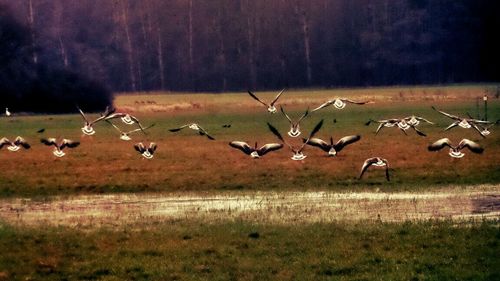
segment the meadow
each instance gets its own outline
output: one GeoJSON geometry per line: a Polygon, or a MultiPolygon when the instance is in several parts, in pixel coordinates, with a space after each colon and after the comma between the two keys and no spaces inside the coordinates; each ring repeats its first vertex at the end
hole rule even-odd
{"type": "MultiPolygon", "coordinates": [[[[457,115],[476,114],[476,99],[486,94],[489,98],[488,119],[500,119],[500,105],[496,85],[458,85],[460,86],[286,91],[279,102],[293,118],[333,97],[341,96],[357,100],[369,99],[374,102],[362,106],[348,105],[343,111],[329,107],[315,112],[300,125],[304,135],[320,120],[324,118],[324,125],[316,137],[324,139],[360,134],[362,140],[347,147],[336,157],[330,158],[317,148],[307,147],[305,161],[293,161],[287,147],[255,160],[228,145],[233,140],[264,143],[277,141],[265,124],[271,122],[285,135],[290,125],[280,113],[272,115],[245,93],[214,94],[141,93],[116,95],[115,107],[138,117],[144,125],[155,124],[146,135],[134,134],[130,142],[119,140],[119,134],[107,123],[98,123],[95,136],[82,136],[80,115],[18,115],[0,118],[0,134],[9,138],[21,135],[33,145],[29,151],[10,152],[4,149],[0,151],[0,203],[19,201],[45,208],[44,202],[54,202],[60,213],[65,213],[65,207],[56,204],[60,198],[81,199],[81,195],[96,196],[117,194],[135,196],[146,195],[152,199],[170,196],[217,196],[273,192],[289,195],[293,192],[317,192],[410,194],[407,200],[417,214],[422,208],[430,214],[422,219],[401,219],[389,221],[365,218],[349,219],[349,212],[325,214],[327,220],[294,219],[309,216],[308,212],[325,212],[321,206],[287,209],[286,199],[273,211],[278,214],[289,213],[286,221],[270,220],[263,211],[249,219],[233,214],[235,210],[208,211],[202,216],[182,216],[155,220],[153,216],[125,220],[125,212],[116,214],[110,211],[109,222],[101,225],[91,218],[84,223],[26,223],[21,220],[0,220],[0,280],[498,280],[500,276],[500,233],[498,211],[498,197],[500,178],[500,146],[497,127],[491,127],[491,135],[483,139],[476,131],[457,128],[444,132],[451,120],[432,110],[431,105],[457,115]],[[412,199],[411,194],[468,193],[485,187],[488,196],[487,207],[493,211],[488,219],[462,219],[448,218],[433,219],[430,201],[412,199]],[[414,115],[422,116],[436,123],[419,125],[428,137],[421,137],[409,130],[407,136],[395,128],[386,128],[375,136],[376,125],[364,126],[369,118],[380,119],[414,115]],[[426,150],[429,143],[446,136],[456,143],[464,137],[479,142],[486,150],[480,155],[469,152],[461,159],[451,159],[446,150],[433,153],[426,150]],[[56,159],[49,148],[39,143],[40,137],[60,137],[82,141],[80,146],[67,152],[65,157],[56,159]],[[387,158],[391,169],[391,181],[387,183],[383,169],[369,170],[361,180],[357,179],[363,161],[372,155],[387,158]],[[197,122],[217,139],[212,141],[189,130],[172,133],[167,130],[191,122],[197,122]],[[158,143],[158,149],[151,160],[145,159],[132,148],[138,141],[158,143]]],[[[364,197],[361,206],[391,204],[395,212],[404,200],[397,199],[373,201],[364,197]]],[[[255,93],[265,100],[271,100],[277,92],[255,93]]],[[[451,197],[432,204],[450,203],[451,197]]],[[[286,138],[298,146],[300,141],[286,138]]],[[[22,213],[22,208],[10,211],[22,213]]]]}

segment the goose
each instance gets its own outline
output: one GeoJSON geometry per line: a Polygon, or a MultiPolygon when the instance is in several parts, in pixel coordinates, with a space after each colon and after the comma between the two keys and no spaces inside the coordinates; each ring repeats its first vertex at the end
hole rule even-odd
{"type": "Polygon", "coordinates": [[[370,119],[365,125],[368,126],[373,122],[379,123],[380,124],[377,129],[375,133],[377,135],[382,128],[387,127],[393,127],[397,126],[405,135],[407,135],[406,130],[410,128],[414,129],[417,134],[425,137],[427,135],[418,129],[417,129],[415,125],[411,125],[409,124],[403,119],[391,118],[393,119],[377,120],[370,119]]]}
{"type": "Polygon", "coordinates": [[[208,139],[213,140],[215,140],[216,139],[209,135],[207,131],[197,124],[195,123],[190,123],[192,124],[187,124],[177,128],[171,129],[168,131],[175,132],[179,131],[185,128],[189,128],[197,131],[201,135],[206,135],[208,139]]]}
{"type": "Polygon", "coordinates": [[[480,154],[485,150],[477,143],[468,139],[462,139],[458,145],[459,146],[453,146],[448,138],[443,138],[441,139],[440,139],[428,146],[428,150],[431,151],[436,151],[440,150],[446,146],[450,147],[449,154],[450,156],[454,158],[462,158],[465,154],[460,151],[465,147],[469,149],[472,152],[480,154]]]}
{"type": "Polygon", "coordinates": [[[466,129],[473,128],[478,132],[479,132],[482,137],[486,137],[488,133],[485,135],[482,130],[477,126],[480,125],[494,124],[495,122],[479,120],[478,119],[461,117],[447,113],[443,111],[437,109],[433,106],[432,105],[432,109],[451,119],[456,120],[446,128],[443,130],[446,131],[457,126],[459,126],[466,129]]]}
{"type": "Polygon", "coordinates": [[[40,142],[48,146],[55,146],[53,153],[56,157],[61,157],[65,156],[65,153],[63,152],[64,148],[68,147],[69,148],[73,148],[77,147],[80,143],[80,142],[62,138],[58,143],[56,138],[42,138],[40,142]]]}
{"type": "Polygon", "coordinates": [[[6,148],[10,151],[15,152],[19,150],[22,146],[24,149],[28,149],[31,147],[23,137],[18,136],[13,142],[8,139],[4,137],[1,139],[0,140],[0,150],[3,146],[8,145],[10,145],[6,148]]]}
{"type": "Polygon", "coordinates": [[[80,114],[84,120],[84,125],[81,129],[84,134],[87,135],[94,135],[95,131],[93,127],[94,124],[105,119],[107,117],[114,112],[114,109],[110,109],[109,107],[106,107],[104,114],[100,114],[102,115],[96,119],[92,121],[89,121],[83,111],[77,106],[77,108],[80,114]]]}
{"type": "Polygon", "coordinates": [[[401,119],[407,122],[406,123],[412,126],[417,126],[419,125],[421,121],[423,121],[430,124],[434,124],[434,123],[424,118],[419,116],[412,115],[401,119]]]}
{"type": "Polygon", "coordinates": [[[373,157],[365,160],[363,165],[361,169],[360,175],[359,175],[358,179],[361,179],[366,170],[371,166],[381,167],[385,167],[386,177],[387,181],[390,181],[389,171],[389,167],[388,162],[386,159],[378,157],[373,157]]]}
{"type": "Polygon", "coordinates": [[[142,125],[138,119],[134,116],[131,115],[127,113],[115,112],[117,113],[108,114],[110,115],[106,116],[104,120],[108,121],[113,119],[120,118],[122,122],[128,125],[137,124],[141,130],[145,130],[144,129],[142,125]]]}
{"type": "Polygon", "coordinates": [[[349,99],[343,98],[337,98],[330,100],[322,104],[316,108],[311,111],[313,112],[319,110],[325,107],[329,106],[333,104],[335,108],[340,109],[346,108],[345,107],[347,103],[349,103],[361,105],[368,103],[368,101],[358,102],[360,101],[354,101],[349,99]]]}
{"type": "Polygon", "coordinates": [[[268,108],[266,109],[271,113],[276,113],[277,110],[275,106],[274,105],[277,101],[284,91],[286,89],[282,89],[277,95],[274,99],[270,104],[268,104],[262,101],[249,90],[248,89],[248,94],[253,98],[268,108]]]}
{"type": "Polygon", "coordinates": [[[129,135],[132,133],[139,131],[143,131],[145,134],[145,130],[146,130],[156,125],[154,123],[151,125],[147,127],[134,129],[126,132],[122,130],[117,126],[115,124],[108,120],[105,121],[107,122],[113,126],[120,134],[120,139],[126,141],[130,141],[131,139],[129,135]]]}
{"type": "Polygon", "coordinates": [[[11,116],[11,113],[8,109],[7,107],[5,110],[5,114],[7,117],[11,116]]]}
{"type": "Polygon", "coordinates": [[[154,152],[156,151],[157,147],[156,143],[152,142],[150,143],[148,148],[146,148],[144,144],[141,142],[134,144],[134,146],[135,150],[139,152],[141,155],[147,159],[152,159],[153,157],[154,152]]]}
{"type": "Polygon", "coordinates": [[[267,123],[268,126],[272,133],[277,136],[277,138],[283,142],[285,144],[292,150],[293,154],[291,158],[293,160],[302,160],[308,157],[301,152],[304,148],[307,142],[320,130],[324,120],[322,119],[314,128],[311,132],[309,136],[303,144],[298,148],[296,148],[291,145],[287,142],[286,142],[277,129],[269,123],[267,123]]]}
{"type": "Polygon", "coordinates": [[[280,109],[282,113],[289,122],[290,122],[291,126],[290,131],[289,129],[288,135],[291,137],[297,137],[301,134],[300,129],[300,123],[304,118],[308,116],[309,112],[309,109],[307,109],[303,115],[295,122],[291,120],[291,119],[285,112],[282,106],[280,106],[280,109]]]}
{"type": "Polygon", "coordinates": [[[334,144],[333,139],[333,137],[330,137],[330,144],[329,144],[321,139],[317,138],[311,138],[308,142],[305,138],[303,140],[306,144],[317,147],[328,153],[328,156],[332,157],[337,155],[342,149],[348,145],[356,142],[360,140],[361,136],[357,135],[353,135],[349,136],[345,136],[339,140],[334,144]]]}
{"type": "Polygon", "coordinates": [[[278,150],[282,148],[284,144],[273,143],[269,143],[264,145],[259,148],[258,147],[257,142],[255,142],[255,146],[253,147],[249,146],[249,144],[245,142],[241,141],[233,141],[228,144],[232,147],[241,150],[241,151],[255,159],[263,156],[269,152],[278,150]]]}

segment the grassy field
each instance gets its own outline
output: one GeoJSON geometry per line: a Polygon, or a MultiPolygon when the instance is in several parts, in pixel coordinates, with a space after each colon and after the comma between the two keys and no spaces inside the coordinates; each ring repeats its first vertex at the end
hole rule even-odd
{"type": "MultiPolygon", "coordinates": [[[[126,192],[257,190],[371,190],[378,188],[384,191],[438,189],[443,185],[462,185],[500,182],[500,145],[497,128],[492,128],[492,134],[484,140],[475,131],[456,128],[446,132],[441,131],[452,121],[430,109],[432,105],[455,114],[464,115],[466,111],[476,115],[475,98],[490,93],[489,114],[490,121],[500,118],[500,101],[493,96],[494,87],[482,86],[456,86],[436,88],[385,88],[354,90],[286,91],[280,102],[292,117],[302,114],[306,107],[313,108],[332,97],[345,96],[355,99],[371,99],[374,103],[361,106],[349,105],[342,111],[330,107],[316,112],[303,121],[301,128],[306,134],[322,118],[326,122],[317,137],[328,139],[331,135],[336,139],[346,135],[361,134],[361,140],[343,150],[338,157],[329,158],[320,150],[308,146],[305,152],[308,156],[304,161],[290,161],[291,152],[286,148],[257,160],[252,159],[227,144],[233,140],[264,143],[278,141],[267,129],[266,121],[272,123],[285,135],[290,126],[281,114],[270,115],[265,108],[244,93],[217,95],[213,94],[161,95],[157,94],[116,96],[115,105],[119,110],[131,112],[146,125],[156,123],[148,135],[136,134],[130,142],[120,141],[117,133],[108,123],[99,123],[95,126],[97,133],[93,136],[81,136],[82,119],[78,114],[66,115],[17,116],[0,119],[0,135],[13,139],[19,134],[33,144],[29,151],[9,152],[5,148],[0,151],[0,197],[25,196],[37,196],[91,193],[126,192]],[[437,124],[433,126],[425,124],[420,127],[429,137],[420,137],[410,131],[408,137],[396,129],[384,129],[375,137],[376,125],[364,126],[368,119],[403,117],[413,114],[422,115],[437,124]],[[445,151],[431,153],[426,150],[427,145],[441,137],[447,137],[456,143],[465,137],[478,141],[485,147],[485,154],[479,155],[467,152],[465,157],[458,160],[450,158],[445,151]],[[56,137],[60,136],[82,141],[78,148],[67,151],[67,156],[57,160],[51,153],[51,149],[39,143],[40,137],[56,137]],[[379,156],[387,158],[392,169],[392,182],[386,182],[382,170],[370,170],[361,181],[356,179],[365,158],[379,156]],[[199,136],[190,130],[172,133],[167,130],[188,122],[197,122],[216,137],[215,142],[199,136]],[[159,145],[154,160],[143,159],[132,147],[138,141],[154,141],[159,145]],[[35,132],[41,128],[47,129],[42,135],[35,132]],[[232,124],[231,128],[222,128],[222,124],[232,124]]],[[[265,100],[271,100],[276,93],[256,93],[265,100]]],[[[301,140],[288,138],[290,142],[298,145],[301,140]]]]}
{"type": "Polygon", "coordinates": [[[38,229],[0,225],[0,280],[477,280],[498,280],[500,276],[500,263],[498,257],[500,249],[500,230],[497,223],[487,222],[471,225],[467,223],[433,222],[394,224],[376,223],[340,224],[315,224],[282,226],[236,222],[213,225],[194,221],[173,221],[159,225],[143,225],[138,228],[102,229],[87,231],[50,227],[38,229]]]}

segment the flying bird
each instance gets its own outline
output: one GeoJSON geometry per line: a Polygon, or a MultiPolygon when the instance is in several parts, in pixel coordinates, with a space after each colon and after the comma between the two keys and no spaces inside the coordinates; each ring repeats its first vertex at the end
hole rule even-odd
{"type": "Polygon", "coordinates": [[[253,158],[259,158],[263,156],[269,152],[278,150],[282,148],[284,144],[273,143],[269,143],[264,145],[259,148],[258,147],[257,142],[255,142],[255,146],[253,147],[249,146],[248,143],[241,141],[233,141],[228,144],[232,147],[240,150],[246,154],[251,156],[253,158]]]}
{"type": "Polygon", "coordinates": [[[475,142],[468,139],[462,139],[457,146],[453,146],[451,142],[448,138],[442,138],[428,146],[428,151],[436,151],[440,150],[446,146],[450,147],[449,155],[454,158],[462,158],[465,154],[461,150],[466,147],[472,152],[479,154],[481,154],[484,150],[479,144],[475,142]]]}
{"type": "Polygon", "coordinates": [[[309,112],[309,109],[307,109],[303,115],[295,122],[286,114],[282,106],[280,106],[280,109],[282,113],[285,117],[290,123],[291,127],[288,133],[289,136],[292,137],[297,137],[301,134],[300,129],[300,123],[304,118],[308,116],[309,112]]]}
{"type": "Polygon", "coordinates": [[[250,91],[248,90],[249,95],[256,100],[268,108],[266,109],[271,113],[276,113],[277,110],[275,106],[274,105],[277,101],[284,91],[286,89],[282,89],[277,95],[274,99],[270,104],[268,104],[262,101],[250,91]]]}
{"type": "Polygon", "coordinates": [[[136,124],[139,126],[140,130],[144,131],[144,128],[138,119],[134,116],[127,113],[117,112],[107,115],[104,120],[108,121],[113,119],[120,118],[122,122],[128,125],[131,125],[136,124]]]}
{"type": "Polygon", "coordinates": [[[407,135],[406,130],[410,128],[414,129],[417,134],[425,137],[427,135],[418,129],[417,129],[415,125],[411,125],[409,124],[403,119],[391,118],[393,119],[376,120],[370,119],[367,123],[366,121],[365,125],[368,126],[373,122],[379,123],[380,124],[377,129],[375,133],[377,135],[382,128],[387,127],[393,127],[397,126],[405,135],[407,135]]]}
{"type": "Polygon", "coordinates": [[[330,137],[330,144],[329,144],[321,139],[317,138],[312,138],[308,141],[305,139],[303,139],[304,143],[308,144],[309,145],[317,147],[328,153],[329,154],[327,155],[332,157],[337,155],[342,149],[348,145],[356,142],[360,140],[361,137],[358,135],[353,135],[349,136],[346,136],[342,138],[335,143],[334,144],[333,137],[330,137]]]}
{"type": "Polygon", "coordinates": [[[321,129],[324,120],[322,119],[314,128],[309,135],[305,142],[303,142],[301,146],[297,148],[296,148],[290,144],[286,141],[285,140],[276,128],[269,123],[267,123],[268,126],[272,133],[277,136],[278,139],[280,140],[290,148],[293,153],[292,157],[290,158],[293,160],[302,160],[306,158],[307,156],[302,153],[302,152],[307,142],[321,129]]]}
{"type": "Polygon", "coordinates": [[[222,127],[225,128],[230,128],[231,126],[231,124],[223,124],[222,127]]]}
{"type": "Polygon", "coordinates": [[[359,175],[358,179],[361,179],[366,170],[371,166],[381,167],[385,167],[386,177],[387,181],[390,181],[389,171],[389,167],[388,162],[386,159],[378,157],[374,157],[366,159],[361,169],[360,175],[359,175]]]}
{"type": "Polygon", "coordinates": [[[42,128],[38,130],[37,133],[41,133],[45,132],[45,128],[42,128]]]}
{"type": "Polygon", "coordinates": [[[10,140],[4,137],[1,139],[0,140],[0,149],[4,147],[2,146],[8,145],[7,148],[10,151],[15,152],[19,150],[22,146],[24,149],[28,149],[31,147],[24,138],[23,138],[19,136],[13,141],[10,141],[10,140]]]}
{"type": "Polygon", "coordinates": [[[207,131],[197,124],[195,123],[190,123],[192,124],[187,124],[177,128],[171,129],[168,131],[175,132],[179,131],[185,128],[189,128],[193,130],[198,131],[199,134],[203,136],[203,135],[207,136],[207,138],[211,140],[215,140],[216,139],[209,135],[207,131]]]}
{"type": "Polygon", "coordinates": [[[154,152],[156,151],[157,147],[156,143],[152,142],[150,143],[148,148],[146,148],[144,144],[141,142],[134,144],[134,146],[135,150],[139,152],[141,155],[147,159],[152,159],[153,157],[154,152]]]}
{"type": "Polygon", "coordinates": [[[336,98],[331,100],[330,100],[322,104],[316,108],[312,110],[312,112],[316,111],[331,105],[333,104],[335,108],[340,109],[346,108],[345,107],[348,102],[349,103],[361,105],[368,103],[368,101],[358,102],[360,101],[354,101],[349,99],[343,98],[336,98]]]}
{"type": "Polygon", "coordinates": [[[459,126],[466,129],[473,128],[478,132],[479,132],[482,137],[487,137],[485,136],[489,133],[484,134],[484,133],[478,125],[482,125],[493,124],[496,122],[486,121],[480,120],[472,118],[461,117],[447,113],[443,111],[437,109],[433,106],[432,105],[432,109],[451,119],[456,120],[446,128],[443,130],[446,131],[454,127],[459,126]]]}
{"type": "Polygon", "coordinates": [[[61,157],[65,156],[65,153],[63,152],[64,148],[68,147],[69,148],[73,148],[77,147],[80,143],[80,142],[62,138],[58,143],[56,138],[42,138],[40,142],[48,146],[54,146],[53,154],[57,157],[61,157]]]}
{"type": "Polygon", "coordinates": [[[419,125],[421,121],[423,121],[430,124],[434,124],[434,123],[424,118],[419,116],[412,115],[404,118],[401,119],[407,122],[406,123],[412,126],[417,126],[419,125]]]}
{"type": "Polygon", "coordinates": [[[109,107],[106,107],[105,111],[101,116],[96,119],[92,121],[89,120],[81,109],[77,106],[77,108],[80,114],[84,120],[84,125],[81,129],[84,134],[87,135],[94,135],[95,131],[93,127],[94,124],[105,119],[107,117],[114,112],[114,109],[110,109],[109,107]]]}
{"type": "Polygon", "coordinates": [[[115,124],[108,120],[105,121],[107,122],[113,126],[120,134],[120,139],[126,141],[132,140],[131,139],[130,134],[139,131],[143,131],[141,132],[146,133],[145,130],[146,130],[156,125],[154,123],[151,125],[143,128],[139,128],[128,131],[124,131],[117,126],[115,124]]]}

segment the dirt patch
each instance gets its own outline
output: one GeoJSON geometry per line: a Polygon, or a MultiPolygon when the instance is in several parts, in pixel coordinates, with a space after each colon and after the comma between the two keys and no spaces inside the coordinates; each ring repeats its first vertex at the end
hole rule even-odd
{"type": "Polygon", "coordinates": [[[209,195],[189,194],[124,194],[81,196],[69,198],[58,198],[45,202],[34,201],[27,199],[0,200],[0,218],[8,223],[28,225],[46,225],[87,226],[120,225],[147,221],[151,222],[184,219],[201,219],[208,222],[228,220],[239,220],[276,223],[300,223],[342,221],[357,221],[361,220],[395,222],[410,220],[447,219],[468,219],[472,218],[493,219],[500,219],[500,186],[489,187],[480,191],[460,190],[449,192],[407,193],[378,193],[288,192],[265,192],[229,193],[209,195]]]}

